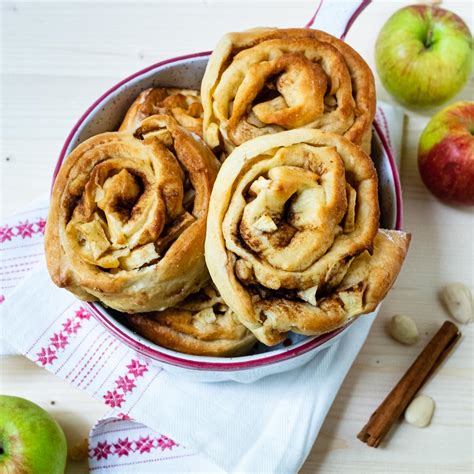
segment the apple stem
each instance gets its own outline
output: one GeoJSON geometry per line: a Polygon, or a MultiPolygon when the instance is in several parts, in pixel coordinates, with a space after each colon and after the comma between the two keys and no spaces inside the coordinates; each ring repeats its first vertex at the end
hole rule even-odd
{"type": "Polygon", "coordinates": [[[433,30],[431,24],[428,28],[428,29],[424,43],[425,48],[428,49],[431,47],[432,43],[433,30]]]}

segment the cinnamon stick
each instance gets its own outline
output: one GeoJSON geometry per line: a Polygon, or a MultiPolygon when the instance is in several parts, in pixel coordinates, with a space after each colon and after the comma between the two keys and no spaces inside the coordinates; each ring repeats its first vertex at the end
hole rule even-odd
{"type": "Polygon", "coordinates": [[[447,356],[461,335],[457,326],[448,320],[444,323],[403,376],[397,384],[371,416],[368,422],[357,436],[361,441],[372,447],[378,447],[383,438],[387,434],[394,423],[399,418],[418,391],[429,377],[447,356]]]}

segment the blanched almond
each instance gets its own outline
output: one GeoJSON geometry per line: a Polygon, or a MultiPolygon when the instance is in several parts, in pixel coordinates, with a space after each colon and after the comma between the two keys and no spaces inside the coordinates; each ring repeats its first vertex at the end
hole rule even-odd
{"type": "Polygon", "coordinates": [[[463,324],[468,324],[474,320],[474,306],[471,291],[467,286],[459,282],[455,282],[445,286],[440,292],[440,297],[446,308],[452,317],[463,324]]]}
{"type": "Polygon", "coordinates": [[[414,320],[410,317],[402,314],[393,316],[390,323],[390,333],[394,339],[402,343],[407,345],[411,345],[415,344],[418,340],[419,336],[418,329],[414,320]]]}
{"type": "Polygon", "coordinates": [[[428,426],[431,420],[434,411],[435,405],[434,401],[431,397],[424,395],[420,395],[414,398],[405,411],[404,417],[407,422],[415,426],[422,428],[428,426]]]}

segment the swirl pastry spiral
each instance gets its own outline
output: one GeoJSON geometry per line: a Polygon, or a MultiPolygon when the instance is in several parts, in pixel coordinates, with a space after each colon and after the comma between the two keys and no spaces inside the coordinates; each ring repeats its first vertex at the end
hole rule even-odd
{"type": "Polygon", "coordinates": [[[201,95],[204,111],[204,138],[212,148],[223,146],[228,154],[236,146],[258,136],[298,128],[315,128],[343,135],[351,141],[370,151],[371,127],[375,112],[375,89],[373,76],[368,66],[358,53],[341,40],[321,31],[306,29],[284,29],[259,28],[238,33],[228,33],[220,40],[212,54],[202,82],[201,95]]]}
{"type": "Polygon", "coordinates": [[[178,123],[189,131],[197,134],[202,137],[203,111],[198,91],[186,89],[166,88],[149,88],[141,93],[132,104],[127,112],[121,125],[118,131],[127,131],[133,133],[139,126],[142,121],[148,117],[154,115],[172,115],[178,123]]]}
{"type": "Polygon", "coordinates": [[[211,196],[206,239],[206,261],[212,278],[225,301],[261,342],[270,345],[280,342],[288,331],[309,335],[317,335],[339,327],[357,315],[372,311],[387,292],[398,273],[408,245],[407,234],[378,231],[379,214],[376,173],[371,160],[360,148],[337,134],[310,129],[298,129],[256,138],[239,146],[222,165],[211,196]]]}
{"type": "Polygon", "coordinates": [[[178,125],[172,117],[155,115],[144,120],[133,135],[123,132],[104,133],[86,140],[71,153],[62,166],[54,184],[45,240],[46,255],[49,271],[54,282],[86,300],[99,300],[109,307],[125,312],[138,312],[159,310],[172,306],[206,284],[208,277],[203,254],[206,220],[210,196],[218,165],[217,159],[204,144],[178,125]]]}
{"type": "Polygon", "coordinates": [[[185,300],[174,307],[162,311],[142,314],[126,315],[125,323],[140,335],[157,344],[177,351],[195,355],[214,356],[236,356],[248,353],[257,340],[248,329],[240,323],[234,314],[223,301],[212,286],[208,285],[199,292],[191,295],[185,300]]]}

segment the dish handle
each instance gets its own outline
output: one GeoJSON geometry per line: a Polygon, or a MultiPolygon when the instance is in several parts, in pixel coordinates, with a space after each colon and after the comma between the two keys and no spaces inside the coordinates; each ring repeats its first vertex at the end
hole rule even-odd
{"type": "Polygon", "coordinates": [[[318,6],[313,16],[305,26],[307,28],[320,29],[329,33],[343,40],[354,22],[362,12],[371,2],[371,0],[319,0],[318,6]]]}

